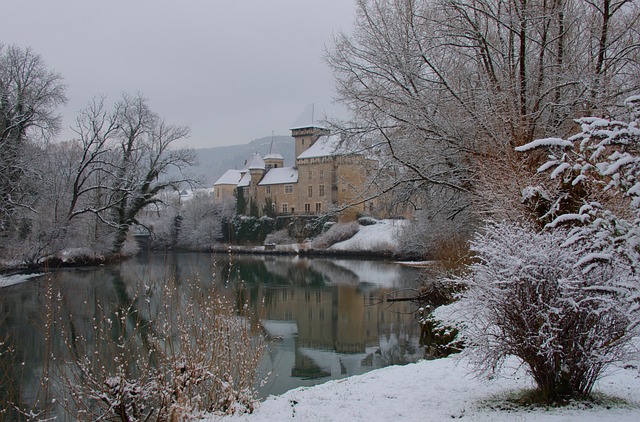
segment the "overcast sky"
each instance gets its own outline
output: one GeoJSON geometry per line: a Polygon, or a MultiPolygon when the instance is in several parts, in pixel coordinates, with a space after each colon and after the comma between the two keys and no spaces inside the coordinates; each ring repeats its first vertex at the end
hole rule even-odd
{"type": "MultiPolygon", "coordinates": [[[[187,124],[191,127],[190,147],[207,147],[245,143],[271,133],[286,134],[306,105],[314,102],[317,114],[343,114],[342,108],[333,104],[334,93],[332,75],[322,58],[325,46],[331,46],[333,34],[350,30],[354,12],[354,0],[119,0],[101,1],[79,0],[22,0],[3,3],[0,21],[0,42],[30,48],[42,56],[49,68],[62,74],[67,85],[68,105],[62,110],[65,128],[72,125],[77,111],[82,108],[97,94],[106,94],[109,100],[116,100],[122,92],[143,92],[153,110],[170,123],[187,124]]],[[[60,136],[67,139],[73,134],[66,129],[60,136]]]]}

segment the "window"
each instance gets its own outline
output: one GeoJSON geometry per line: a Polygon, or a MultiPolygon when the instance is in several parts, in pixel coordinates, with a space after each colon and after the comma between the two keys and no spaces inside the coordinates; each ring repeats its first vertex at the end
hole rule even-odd
{"type": "Polygon", "coordinates": [[[266,186],[266,193],[267,195],[271,195],[271,186],[266,186]]]}
{"type": "Polygon", "coordinates": [[[310,204],[309,203],[305,203],[305,213],[310,214],[311,210],[310,204]]]}
{"type": "Polygon", "coordinates": [[[284,214],[288,213],[288,205],[287,203],[283,203],[282,206],[282,213],[284,214]]]}
{"type": "Polygon", "coordinates": [[[325,195],[325,186],[323,185],[319,185],[319,191],[318,193],[320,197],[324,197],[325,195]]]}
{"type": "Polygon", "coordinates": [[[324,170],[319,170],[319,179],[322,179],[320,180],[324,179],[324,170]]]}
{"type": "Polygon", "coordinates": [[[285,192],[286,194],[290,194],[293,193],[293,185],[285,185],[285,192]]]}
{"type": "Polygon", "coordinates": [[[311,169],[310,171],[309,169],[308,174],[309,181],[311,181],[313,177],[313,173],[311,169]]]}
{"type": "Polygon", "coordinates": [[[308,197],[312,197],[313,195],[313,186],[308,186],[308,197]]]}
{"type": "Polygon", "coordinates": [[[316,203],[315,205],[315,209],[316,213],[320,213],[321,211],[321,203],[316,203]]]}

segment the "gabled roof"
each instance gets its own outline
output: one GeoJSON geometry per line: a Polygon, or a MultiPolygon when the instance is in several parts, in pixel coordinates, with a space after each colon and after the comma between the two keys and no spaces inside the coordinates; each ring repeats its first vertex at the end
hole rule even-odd
{"type": "Polygon", "coordinates": [[[326,136],[326,135],[318,138],[314,144],[296,158],[298,159],[315,158],[331,156],[344,155],[347,153],[346,149],[341,146],[340,136],[336,135],[332,135],[326,136]]]}
{"type": "Polygon", "coordinates": [[[237,187],[246,187],[250,186],[251,176],[249,172],[247,172],[243,174],[243,175],[239,182],[238,181],[237,187]]]}
{"type": "Polygon", "coordinates": [[[231,169],[225,172],[214,184],[214,186],[219,185],[237,185],[241,178],[242,174],[239,170],[231,169]]]}
{"type": "Polygon", "coordinates": [[[298,170],[293,167],[285,167],[281,168],[275,168],[268,171],[258,185],[269,185],[282,184],[297,183],[298,179],[298,170]]]}

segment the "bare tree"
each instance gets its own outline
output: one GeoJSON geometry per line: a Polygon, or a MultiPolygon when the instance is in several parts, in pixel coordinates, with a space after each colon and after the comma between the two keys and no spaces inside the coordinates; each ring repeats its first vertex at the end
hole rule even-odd
{"type": "Polygon", "coordinates": [[[78,155],[72,182],[67,217],[69,222],[87,214],[94,215],[102,225],[110,227],[115,234],[110,252],[119,254],[125,241],[129,228],[138,223],[137,216],[143,208],[163,202],[159,192],[167,188],[178,189],[180,185],[194,183],[192,179],[182,174],[184,170],[195,162],[195,155],[191,149],[171,149],[172,143],[189,135],[188,127],[167,124],[149,109],[145,99],[140,94],[133,96],[124,94],[121,100],[117,102],[111,112],[106,109],[103,98],[95,100],[79,115],[76,126],[78,155]]]}
{"type": "Polygon", "coordinates": [[[384,151],[404,169],[399,179],[385,185],[390,189],[408,184],[418,193],[430,191],[432,203],[440,194],[444,200],[435,202],[435,208],[450,216],[459,215],[464,203],[480,202],[482,209],[491,209],[492,195],[510,192],[519,175],[508,170],[523,167],[512,148],[545,136],[564,136],[574,128],[572,117],[586,113],[609,114],[633,90],[640,88],[640,35],[637,24],[640,11],[636,3],[626,0],[603,0],[583,2],[567,0],[358,0],[354,33],[336,35],[334,45],[327,53],[327,60],[335,74],[339,101],[347,105],[353,118],[334,124],[352,139],[384,151]],[[483,187],[502,180],[500,188],[488,193],[483,187]]]}
{"type": "Polygon", "coordinates": [[[11,46],[5,47],[0,43],[0,231],[7,231],[13,214],[17,207],[31,207],[34,201],[34,188],[33,183],[37,172],[31,161],[27,144],[39,140],[46,140],[58,131],[60,120],[55,110],[66,102],[65,87],[59,74],[48,70],[41,56],[28,49],[11,46]]]}

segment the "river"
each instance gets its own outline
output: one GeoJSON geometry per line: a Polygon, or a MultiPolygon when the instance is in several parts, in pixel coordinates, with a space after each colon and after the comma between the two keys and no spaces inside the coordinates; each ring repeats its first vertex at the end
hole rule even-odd
{"type": "MultiPolygon", "coordinates": [[[[132,286],[164,284],[168,278],[176,278],[178,286],[198,278],[230,292],[242,290],[242,297],[251,311],[259,313],[261,324],[269,339],[268,346],[260,367],[264,373],[272,373],[258,390],[261,397],[362,373],[389,365],[413,362],[425,357],[424,348],[420,346],[420,326],[416,316],[417,304],[408,301],[389,303],[386,298],[410,296],[417,285],[418,270],[397,264],[376,260],[338,259],[192,253],[151,253],[140,255],[113,266],[67,269],[0,289],[0,341],[8,336],[14,351],[10,363],[5,353],[0,361],[5,380],[0,379],[1,394],[20,394],[23,404],[35,399],[47,357],[64,353],[63,339],[45,342],[44,327],[47,310],[47,289],[55,284],[55,294],[64,298],[64,311],[89,321],[102,304],[129,304],[135,299],[132,286]]],[[[90,324],[78,324],[79,329],[90,330],[90,324]]],[[[91,333],[74,333],[87,336],[91,333]]]]}

